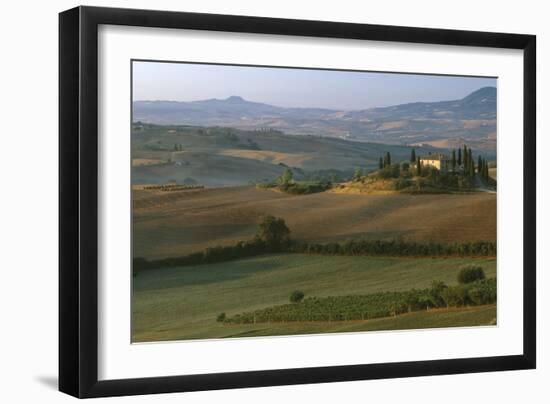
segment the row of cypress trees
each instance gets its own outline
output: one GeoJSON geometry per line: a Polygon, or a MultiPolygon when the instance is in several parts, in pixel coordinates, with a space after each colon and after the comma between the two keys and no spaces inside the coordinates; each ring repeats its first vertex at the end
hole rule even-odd
{"type": "MultiPolygon", "coordinates": [[[[452,171],[456,171],[459,167],[463,167],[464,175],[468,177],[474,177],[477,171],[481,178],[487,181],[489,180],[489,169],[487,160],[480,155],[478,155],[478,160],[476,165],[471,149],[466,144],[461,148],[453,149],[451,153],[451,165],[452,171]]],[[[411,148],[410,163],[415,164],[416,166],[416,174],[421,176],[422,168],[420,157],[416,155],[415,148],[411,148]]],[[[390,152],[386,152],[384,156],[379,158],[379,170],[391,165],[392,160],[390,152]]]]}

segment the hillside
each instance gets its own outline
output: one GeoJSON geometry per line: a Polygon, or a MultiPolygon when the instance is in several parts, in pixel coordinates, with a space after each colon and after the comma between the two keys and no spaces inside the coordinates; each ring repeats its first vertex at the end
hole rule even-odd
{"type": "Polygon", "coordinates": [[[145,271],[134,278],[132,342],[186,339],[265,335],[277,335],[324,332],[355,331],[470,325],[486,325],[496,318],[495,305],[407,314],[403,316],[359,322],[307,323],[303,322],[266,324],[234,325],[225,326],[215,321],[217,315],[222,312],[232,315],[245,311],[258,309],[277,304],[287,303],[289,294],[295,287],[303,290],[307,296],[332,296],[370,293],[380,291],[399,291],[429,287],[434,278],[450,285],[455,284],[457,274],[463,264],[474,264],[482,266],[489,277],[496,276],[496,260],[492,258],[429,258],[419,259],[388,257],[333,257],[295,254],[283,254],[262,256],[217,264],[161,269],[145,271]]]}
{"type": "Polygon", "coordinates": [[[283,131],[292,134],[322,134],[327,136],[395,144],[427,143],[451,139],[462,138],[475,147],[490,153],[496,153],[496,87],[484,87],[459,100],[411,103],[394,106],[353,111],[343,111],[313,108],[285,108],[249,101],[237,96],[233,96],[223,100],[214,99],[188,102],[162,101],[133,101],[133,121],[169,125],[223,126],[252,130],[266,128],[283,131]]]}
{"type": "Polygon", "coordinates": [[[169,192],[134,189],[133,251],[135,257],[157,258],[184,255],[218,245],[233,245],[240,241],[252,238],[262,217],[268,214],[284,218],[295,240],[324,243],[358,238],[381,239],[400,237],[409,240],[446,243],[480,241],[494,241],[496,237],[496,195],[491,193],[416,195],[409,194],[365,195],[343,194],[328,192],[297,196],[248,186],[169,192]]]}
{"type": "MultiPolygon", "coordinates": [[[[410,154],[410,147],[366,142],[360,142],[328,137],[306,135],[302,136],[293,136],[277,131],[251,131],[220,127],[164,126],[145,124],[133,124],[133,184],[164,183],[173,180],[180,182],[191,179],[207,186],[233,186],[274,179],[281,175],[286,167],[291,167],[297,176],[322,174],[331,178],[335,174],[339,181],[351,176],[357,167],[372,169],[377,167],[379,157],[388,151],[397,159],[407,159],[410,154]]],[[[427,153],[437,150],[429,146],[417,148],[418,153],[427,153]]]]}

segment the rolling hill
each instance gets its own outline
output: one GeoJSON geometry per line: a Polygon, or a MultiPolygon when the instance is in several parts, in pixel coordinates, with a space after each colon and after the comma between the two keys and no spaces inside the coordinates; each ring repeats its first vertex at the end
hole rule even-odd
{"type": "Polygon", "coordinates": [[[429,287],[434,278],[453,285],[461,265],[474,264],[482,266],[489,277],[496,276],[496,260],[492,258],[425,258],[421,259],[393,257],[335,257],[294,254],[280,254],[263,256],[217,264],[152,270],[141,273],[134,280],[132,336],[133,342],[268,335],[279,335],[333,332],[486,325],[496,318],[496,309],[494,305],[469,308],[434,310],[406,314],[402,316],[364,321],[334,322],[300,322],[261,324],[224,325],[215,321],[217,315],[222,312],[232,315],[249,310],[261,309],[267,306],[287,303],[289,293],[296,288],[303,290],[307,295],[316,297],[371,293],[381,291],[399,291],[429,287]]]}
{"type": "Polygon", "coordinates": [[[156,258],[185,255],[218,245],[234,245],[239,241],[251,239],[257,231],[258,225],[264,215],[271,215],[284,218],[291,231],[292,238],[299,241],[326,243],[351,239],[383,239],[400,238],[417,241],[436,241],[442,243],[481,241],[494,241],[496,237],[496,194],[485,193],[420,195],[400,194],[376,195],[358,195],[327,192],[298,196],[246,186],[169,192],[135,189],[133,193],[133,251],[135,257],[156,258]]]}
{"type": "MultiPolygon", "coordinates": [[[[411,149],[405,146],[353,141],[338,138],[307,135],[288,135],[282,132],[273,130],[254,131],[223,127],[167,126],[140,123],[133,125],[133,184],[162,183],[174,180],[180,183],[190,179],[209,187],[244,185],[252,182],[272,180],[281,175],[286,167],[291,167],[297,176],[319,172],[342,175],[350,177],[356,168],[377,169],[379,157],[389,151],[397,161],[409,158],[411,149]]],[[[418,147],[416,153],[425,154],[438,150],[432,146],[418,147]]]]}
{"type": "Polygon", "coordinates": [[[169,125],[223,126],[243,129],[256,130],[265,128],[284,131],[290,134],[304,134],[319,135],[392,144],[414,144],[444,141],[450,139],[463,139],[475,148],[492,153],[496,152],[496,87],[484,87],[459,100],[411,103],[387,107],[352,111],[343,111],[314,108],[285,108],[246,100],[236,95],[223,100],[215,99],[186,102],[164,101],[133,101],[133,121],[169,125]]]}

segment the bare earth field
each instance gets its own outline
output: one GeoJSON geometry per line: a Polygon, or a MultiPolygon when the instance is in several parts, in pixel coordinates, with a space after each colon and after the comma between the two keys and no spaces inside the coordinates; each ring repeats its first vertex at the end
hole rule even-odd
{"type": "Polygon", "coordinates": [[[297,196],[256,188],[252,186],[243,186],[170,192],[144,190],[134,186],[133,195],[134,214],[133,229],[133,257],[155,258],[184,255],[218,245],[231,245],[254,236],[262,216],[269,214],[284,218],[291,231],[291,237],[296,240],[320,242],[341,241],[353,238],[379,239],[401,237],[407,240],[430,241],[441,243],[484,241],[496,241],[496,194],[489,193],[410,195],[406,194],[364,195],[340,194],[329,192],[297,196]]]}

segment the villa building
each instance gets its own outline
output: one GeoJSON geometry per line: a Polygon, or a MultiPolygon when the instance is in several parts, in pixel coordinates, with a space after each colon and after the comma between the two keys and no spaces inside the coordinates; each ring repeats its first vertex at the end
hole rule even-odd
{"type": "Polygon", "coordinates": [[[447,155],[440,153],[434,153],[421,157],[420,156],[420,161],[423,166],[430,166],[436,168],[441,171],[447,171],[451,169],[452,164],[451,160],[447,155]]]}

